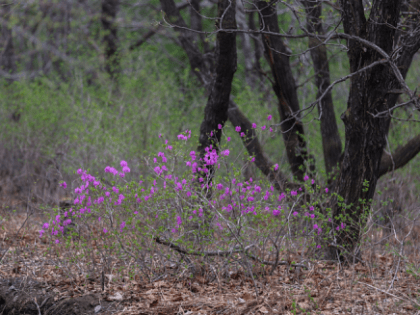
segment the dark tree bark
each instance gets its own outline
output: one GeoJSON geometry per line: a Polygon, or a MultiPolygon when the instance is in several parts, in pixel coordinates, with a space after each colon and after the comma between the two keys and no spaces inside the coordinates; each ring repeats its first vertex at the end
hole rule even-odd
{"type": "MultiPolygon", "coordinates": [[[[292,73],[288,54],[290,54],[289,50],[282,41],[281,37],[269,35],[263,35],[263,39],[265,56],[271,68],[274,79],[273,89],[278,99],[278,108],[282,124],[281,128],[286,148],[287,155],[293,175],[300,181],[302,181],[306,172],[305,166],[305,162],[308,158],[306,143],[304,139],[304,131],[300,116],[296,114],[299,110],[299,106],[295,81],[292,73]]],[[[264,26],[264,30],[272,32],[279,33],[279,26],[276,8],[276,2],[256,1],[257,6],[260,12],[261,26],[264,26]]]]}
{"type": "Polygon", "coordinates": [[[178,33],[178,38],[184,50],[188,57],[191,68],[201,83],[205,86],[206,90],[209,90],[212,82],[212,76],[210,71],[207,66],[202,54],[194,43],[194,37],[191,31],[186,30],[187,26],[173,0],[160,0],[163,11],[165,15],[165,20],[172,25],[177,26],[182,28],[176,30],[178,33]]]}
{"type": "Polygon", "coordinates": [[[408,141],[406,145],[398,147],[396,151],[391,155],[384,153],[382,156],[380,167],[378,173],[378,178],[389,172],[395,170],[404,166],[420,152],[420,135],[418,135],[408,141]]]}
{"type": "MultiPolygon", "coordinates": [[[[338,166],[342,150],[342,146],[335,117],[331,89],[318,104],[318,110],[320,114],[321,131],[323,148],[324,161],[327,174],[331,174],[334,168],[338,166]]],[[[331,83],[330,78],[329,64],[327,54],[326,46],[322,44],[321,40],[315,37],[309,37],[309,47],[315,73],[315,83],[318,89],[317,99],[322,95],[331,83]]],[[[322,2],[318,0],[302,0],[305,7],[307,18],[307,28],[310,33],[318,35],[324,35],[324,32],[321,19],[322,9],[322,2]]],[[[331,182],[331,177],[328,181],[331,182]]]]}
{"type": "MultiPolygon", "coordinates": [[[[202,18],[200,14],[199,15],[200,9],[200,0],[191,0],[190,3],[190,11],[191,29],[198,31],[202,31],[202,18]]],[[[196,33],[192,33],[195,38],[195,42],[194,42],[197,46],[198,42],[197,39],[199,39],[200,35],[196,33]]]]}
{"type": "MultiPolygon", "coordinates": [[[[207,67],[212,68],[214,67],[214,59],[210,51],[210,46],[206,40],[205,34],[201,33],[193,33],[191,34],[194,39],[194,44],[198,47],[202,46],[201,51],[204,51],[205,56],[204,60],[207,62],[207,67]]],[[[201,7],[200,4],[201,0],[190,0],[190,5],[191,29],[202,32],[203,31],[202,22],[202,17],[200,14],[201,7]]]]}
{"type": "MultiPolygon", "coordinates": [[[[420,0],[413,0],[405,4],[405,7],[411,12],[415,13],[401,22],[409,27],[404,34],[398,36],[399,46],[402,50],[400,55],[397,60],[396,63],[404,79],[405,79],[412,62],[414,56],[420,48],[420,0]]],[[[379,170],[378,177],[380,177],[391,171],[393,171],[404,166],[420,152],[420,135],[413,138],[405,145],[399,148],[390,156],[384,152],[382,158],[379,170]]],[[[389,95],[388,100],[388,108],[394,106],[401,94],[394,93],[389,95]]],[[[400,89],[399,83],[395,82],[392,88],[400,89]]]]}
{"type": "MultiPolygon", "coordinates": [[[[236,32],[226,32],[222,31],[217,33],[216,46],[216,65],[215,77],[204,113],[204,118],[200,128],[199,145],[200,158],[204,159],[206,153],[205,149],[211,146],[218,152],[222,133],[222,129],[225,123],[228,118],[229,101],[234,73],[236,72],[237,67],[236,32]],[[222,127],[218,128],[219,123],[222,127]]],[[[221,17],[216,26],[221,29],[236,29],[236,21],[235,17],[236,9],[236,0],[219,0],[218,5],[218,16],[221,17]]],[[[214,174],[214,167],[208,165],[209,172],[207,175],[207,182],[210,183],[214,174]]]]}
{"type": "Polygon", "coordinates": [[[136,42],[130,46],[129,50],[131,51],[137,48],[138,48],[145,43],[149,39],[154,35],[156,34],[160,27],[159,26],[150,30],[140,39],[136,42]]]}
{"type": "Polygon", "coordinates": [[[117,28],[115,24],[118,10],[119,6],[119,0],[102,0],[102,4],[101,21],[105,33],[103,38],[105,45],[105,68],[108,73],[112,79],[117,79],[118,75],[120,72],[120,62],[118,54],[118,39],[117,28]]]}
{"type": "MultiPolygon", "coordinates": [[[[364,219],[375,191],[381,159],[386,143],[386,139],[390,118],[378,119],[369,114],[386,110],[388,106],[388,100],[387,87],[393,86],[396,79],[391,69],[387,65],[381,64],[352,77],[347,110],[342,116],[345,126],[346,137],[344,154],[337,186],[337,193],[343,199],[333,202],[333,213],[334,221],[337,225],[342,222],[347,223],[347,229],[338,231],[337,243],[349,251],[355,250],[360,234],[360,227],[365,223],[364,219]]],[[[400,11],[401,0],[374,0],[369,19],[365,20],[363,5],[361,0],[340,0],[341,5],[344,29],[346,34],[358,36],[367,40],[379,47],[388,54],[392,51],[395,31],[400,11]]],[[[363,45],[359,40],[348,40],[350,67],[352,72],[356,71],[373,63],[383,58],[377,51],[363,45]]],[[[344,251],[339,252],[340,257],[344,256],[344,251]]],[[[337,255],[334,249],[331,254],[337,255]]]]}
{"type": "MultiPolygon", "coordinates": [[[[251,137],[249,133],[252,128],[251,124],[247,118],[241,112],[235,103],[231,100],[229,103],[229,108],[228,117],[234,127],[239,126],[247,133],[249,139],[252,139],[252,145],[246,145],[246,148],[250,156],[256,156],[257,166],[264,174],[270,178],[276,178],[275,182],[273,182],[278,190],[282,191],[289,185],[294,186],[286,181],[286,177],[278,170],[275,175],[270,175],[269,171],[273,165],[265,156],[261,146],[256,136],[251,137]]],[[[197,69],[193,73],[204,86],[209,94],[211,93],[210,89],[213,75],[208,68],[203,56],[193,42],[193,38],[191,36],[191,32],[183,29],[178,29],[178,38],[183,48],[187,55],[192,69],[197,69]]],[[[167,20],[169,22],[176,26],[185,27],[187,26],[178,11],[173,0],[161,0],[161,4],[167,20]]]]}

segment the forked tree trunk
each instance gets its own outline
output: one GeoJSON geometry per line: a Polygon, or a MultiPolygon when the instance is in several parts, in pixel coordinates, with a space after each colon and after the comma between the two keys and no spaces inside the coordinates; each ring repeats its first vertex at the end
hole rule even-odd
{"type": "MultiPolygon", "coordinates": [[[[206,152],[206,148],[210,148],[210,146],[218,152],[222,133],[222,129],[228,118],[229,101],[234,73],[236,72],[237,66],[236,33],[221,31],[217,33],[216,46],[216,66],[215,77],[204,113],[204,118],[200,127],[199,146],[200,158],[204,159],[206,152]]],[[[236,29],[236,21],[235,17],[236,7],[236,0],[219,0],[218,5],[218,16],[223,18],[219,20],[217,27],[223,29],[236,29]]],[[[207,183],[210,183],[214,174],[214,166],[208,166],[209,171],[207,178],[207,183]]]]}
{"type": "MultiPolygon", "coordinates": [[[[387,88],[394,85],[396,78],[389,66],[381,64],[352,77],[347,110],[342,116],[345,126],[346,137],[344,155],[337,187],[337,194],[343,199],[335,200],[333,210],[334,221],[337,226],[342,222],[347,224],[347,228],[339,230],[336,241],[340,248],[347,247],[344,251],[339,248],[338,253],[342,258],[346,251],[352,252],[357,247],[361,233],[361,228],[364,224],[376,187],[381,159],[385,145],[390,119],[378,119],[369,114],[387,110],[389,94],[387,92],[387,88]]],[[[340,0],[345,33],[363,38],[376,45],[389,54],[393,48],[393,41],[400,11],[401,0],[374,0],[368,22],[365,18],[362,0],[340,0]]],[[[383,58],[376,50],[364,46],[359,40],[348,40],[351,73],[383,58]]],[[[337,253],[336,248],[332,246],[331,254],[336,257],[337,253]]]]}

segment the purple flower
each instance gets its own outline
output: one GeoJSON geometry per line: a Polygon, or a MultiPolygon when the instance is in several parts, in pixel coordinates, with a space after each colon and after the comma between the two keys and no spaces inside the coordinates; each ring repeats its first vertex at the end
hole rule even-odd
{"type": "Polygon", "coordinates": [[[223,126],[220,124],[218,124],[218,129],[222,129],[223,126]]]}
{"type": "Polygon", "coordinates": [[[266,128],[265,124],[264,126],[261,127],[261,130],[265,130],[266,128]]]}
{"type": "Polygon", "coordinates": [[[108,172],[110,172],[110,166],[106,166],[108,167],[105,167],[104,171],[107,173],[108,172]]]}
{"type": "Polygon", "coordinates": [[[227,137],[227,142],[230,142],[231,141],[231,137],[227,137]]]}
{"type": "Polygon", "coordinates": [[[240,126],[236,126],[235,128],[236,132],[240,132],[241,131],[241,127],[240,126]]]}
{"type": "Polygon", "coordinates": [[[277,171],[279,167],[279,165],[277,164],[274,165],[274,170],[277,171]]]}
{"type": "Polygon", "coordinates": [[[304,180],[305,181],[309,180],[309,176],[307,175],[305,175],[304,180]]]}
{"type": "Polygon", "coordinates": [[[267,120],[270,121],[272,119],[272,115],[268,115],[267,120]]]}
{"type": "Polygon", "coordinates": [[[170,145],[169,145],[165,148],[168,150],[172,150],[174,148],[170,145]]]}
{"type": "Polygon", "coordinates": [[[227,149],[221,152],[221,154],[225,156],[228,156],[230,153],[229,149],[227,149]]]}
{"type": "Polygon", "coordinates": [[[294,213],[293,211],[293,216],[297,216],[298,214],[298,212],[296,210],[294,213]]]}
{"type": "Polygon", "coordinates": [[[42,230],[39,230],[40,236],[39,235],[40,239],[42,237],[44,232],[46,231],[42,230]]]}
{"type": "Polygon", "coordinates": [[[120,165],[122,168],[126,166],[127,166],[127,162],[123,160],[120,162],[120,165]]]}
{"type": "Polygon", "coordinates": [[[67,183],[65,182],[61,183],[58,185],[62,187],[65,189],[67,188],[67,183]]]}
{"type": "Polygon", "coordinates": [[[325,192],[328,193],[329,189],[327,188],[325,188],[325,192]]]}
{"type": "Polygon", "coordinates": [[[161,168],[158,166],[154,168],[155,173],[158,175],[160,175],[162,172],[161,168]]]}
{"type": "Polygon", "coordinates": [[[83,170],[82,169],[78,169],[77,172],[77,174],[81,175],[83,172],[83,170]]]}
{"type": "Polygon", "coordinates": [[[291,195],[294,196],[298,195],[297,194],[297,191],[291,191],[291,195]]]}
{"type": "Polygon", "coordinates": [[[313,228],[316,229],[318,229],[318,225],[316,224],[314,224],[313,228]]]}
{"type": "Polygon", "coordinates": [[[309,209],[310,211],[314,211],[314,207],[312,206],[310,206],[309,209]]]}
{"type": "Polygon", "coordinates": [[[254,129],[258,128],[257,127],[256,123],[252,123],[252,128],[254,129]]]}
{"type": "Polygon", "coordinates": [[[317,247],[319,250],[322,246],[321,245],[317,245],[317,247]]]}
{"type": "Polygon", "coordinates": [[[241,132],[240,136],[243,137],[245,137],[245,133],[243,132],[241,132]]]}
{"type": "Polygon", "coordinates": [[[178,227],[182,224],[182,220],[180,216],[177,216],[177,220],[176,218],[177,222],[177,227],[180,228],[178,227]]]}
{"type": "Polygon", "coordinates": [[[123,221],[120,225],[120,231],[121,233],[126,225],[125,221],[123,221]]]}
{"type": "Polygon", "coordinates": [[[109,231],[105,228],[103,230],[104,235],[105,234],[109,231]]]}
{"type": "Polygon", "coordinates": [[[126,173],[130,172],[130,168],[127,166],[126,166],[122,168],[122,170],[125,174],[126,173]]]}

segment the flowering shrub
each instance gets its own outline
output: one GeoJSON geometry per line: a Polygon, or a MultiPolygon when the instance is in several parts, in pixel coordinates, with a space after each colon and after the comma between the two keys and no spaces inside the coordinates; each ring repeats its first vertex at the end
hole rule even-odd
{"type": "MultiPolygon", "coordinates": [[[[222,147],[218,150],[212,146],[206,148],[202,160],[198,152],[185,153],[185,144],[191,136],[191,130],[177,136],[176,142],[171,145],[168,140],[162,141],[162,150],[147,160],[154,176],[127,181],[131,169],[126,161],[121,161],[119,166],[106,166],[103,173],[95,176],[83,169],[76,170],[79,177],[72,185],[73,206],[63,213],[56,211],[39,231],[40,237],[47,238],[56,246],[74,246],[79,256],[94,252],[103,256],[113,253],[120,255],[125,254],[147,266],[147,257],[151,257],[158,251],[154,239],[164,239],[169,244],[182,245],[187,251],[208,250],[229,250],[238,246],[242,248],[252,246],[259,249],[253,255],[263,261],[275,251],[280,252],[286,240],[303,238],[318,248],[322,248],[322,238],[329,239],[338,231],[346,228],[344,223],[335,227],[327,209],[321,213],[323,201],[328,194],[328,188],[323,189],[307,175],[299,189],[277,192],[272,184],[262,180],[257,181],[252,178],[242,181],[234,168],[225,178],[214,177],[210,182],[202,178],[209,175],[209,166],[219,168],[223,166],[229,169],[226,159],[230,153],[229,149],[222,147]],[[65,233],[74,229],[75,224],[78,228],[79,243],[75,241],[76,233],[65,233]]],[[[67,190],[67,185],[64,181],[60,186],[67,190]]],[[[277,163],[273,168],[273,172],[278,170],[277,163]]],[[[256,160],[251,156],[250,163],[256,160]]],[[[241,132],[239,125],[235,130],[241,132]]],[[[266,120],[271,120],[270,114],[266,120]]]]}

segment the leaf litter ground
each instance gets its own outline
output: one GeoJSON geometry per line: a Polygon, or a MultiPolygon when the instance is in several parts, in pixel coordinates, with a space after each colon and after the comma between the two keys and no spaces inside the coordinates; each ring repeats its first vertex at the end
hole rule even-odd
{"type": "MultiPolygon", "coordinates": [[[[362,260],[372,262],[350,266],[341,266],[331,261],[313,261],[307,262],[308,269],[279,266],[272,275],[268,275],[271,267],[260,267],[253,270],[255,281],[240,270],[227,276],[218,275],[210,277],[204,273],[191,277],[168,271],[153,281],[146,281],[138,276],[128,277],[116,272],[124,264],[117,259],[113,260],[113,267],[109,273],[90,275],[86,274],[87,262],[80,261],[76,264],[67,265],[60,262],[63,253],[45,255],[48,245],[40,242],[37,224],[31,224],[29,228],[24,228],[17,237],[16,232],[26,218],[18,215],[10,220],[1,222],[0,239],[0,257],[4,256],[0,266],[0,314],[61,314],[65,315],[76,314],[319,314],[327,315],[336,314],[420,314],[420,281],[416,273],[407,272],[410,263],[417,264],[419,260],[414,251],[405,259],[399,259],[397,255],[376,253],[366,250],[362,260]]],[[[292,253],[288,260],[299,258],[292,253]]],[[[96,267],[100,269],[99,260],[96,267]]]]}

